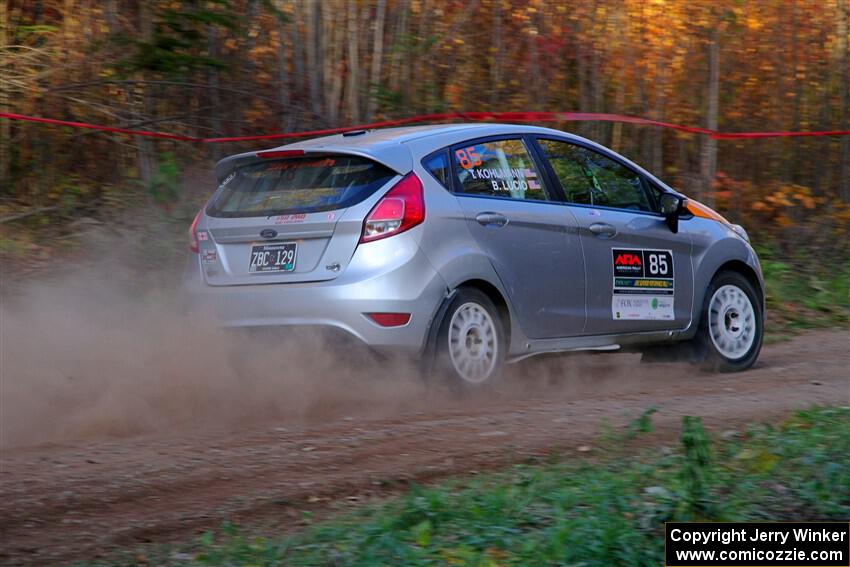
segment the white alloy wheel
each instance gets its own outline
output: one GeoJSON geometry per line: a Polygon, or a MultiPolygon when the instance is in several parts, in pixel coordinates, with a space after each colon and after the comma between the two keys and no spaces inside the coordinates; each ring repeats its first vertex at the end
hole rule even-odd
{"type": "Polygon", "coordinates": [[[716,290],[710,299],[708,317],[709,335],[714,346],[719,354],[731,361],[737,360],[746,356],[755,341],[757,333],[755,311],[747,294],[737,286],[726,284],[716,290]]]}
{"type": "Polygon", "coordinates": [[[467,302],[460,305],[453,313],[448,330],[448,354],[455,371],[464,381],[473,384],[479,384],[487,380],[496,369],[499,358],[499,340],[497,327],[488,311],[480,304],[473,302],[467,302]]]}

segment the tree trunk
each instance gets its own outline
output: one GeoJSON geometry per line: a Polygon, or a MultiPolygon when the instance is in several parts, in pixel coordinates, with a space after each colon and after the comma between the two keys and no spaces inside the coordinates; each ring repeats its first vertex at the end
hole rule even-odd
{"type": "MultiPolygon", "coordinates": [[[[259,5],[258,0],[249,0],[245,14],[244,43],[241,50],[246,54],[250,54],[254,49],[256,42],[256,35],[251,33],[251,27],[256,24],[259,5]]],[[[235,73],[237,80],[237,84],[244,84],[250,82],[250,78],[254,76],[255,72],[255,67],[253,58],[249,56],[239,57],[239,63],[235,68],[235,73]]],[[[247,105],[235,103],[229,111],[235,115],[237,132],[238,135],[242,135],[245,131],[244,129],[246,125],[245,112],[247,105]]]]}
{"type": "MultiPolygon", "coordinates": [[[[589,31],[584,28],[589,18],[579,18],[574,22],[572,35],[577,38],[577,50],[576,54],[577,68],[578,101],[579,111],[584,113],[592,111],[591,102],[592,98],[588,84],[588,58],[587,51],[589,48],[587,39],[589,31]]],[[[580,122],[577,127],[578,132],[583,136],[588,137],[592,137],[590,124],[586,122],[580,122]]]]}
{"type": "MultiPolygon", "coordinates": [[[[300,108],[306,110],[308,105],[304,102],[309,89],[305,69],[305,41],[301,31],[302,24],[304,20],[303,16],[304,12],[301,8],[302,5],[297,0],[293,0],[293,24],[291,27],[291,38],[293,54],[293,65],[294,69],[293,86],[293,100],[297,101],[300,108]]],[[[300,114],[293,117],[292,128],[301,128],[304,124],[308,124],[312,123],[312,118],[305,121],[300,114]]]]}
{"type": "MultiPolygon", "coordinates": [[[[848,37],[850,22],[850,0],[841,0],[839,14],[838,32],[839,38],[839,75],[841,79],[840,89],[841,113],[840,122],[842,130],[850,130],[850,111],[848,107],[850,103],[850,47],[848,37]]],[[[842,136],[840,143],[840,167],[839,192],[844,202],[850,202],[850,136],[842,136]]]]}
{"type": "MultiPolygon", "coordinates": [[[[612,124],[611,147],[615,152],[620,152],[620,148],[622,136],[622,122],[616,122],[612,124]]],[[[618,85],[614,105],[612,112],[622,114],[625,101],[625,87],[622,80],[617,83],[618,85]]]]}
{"type": "Polygon", "coordinates": [[[386,0],[377,0],[376,11],[374,23],[373,42],[373,48],[371,62],[371,69],[368,89],[369,97],[366,115],[366,121],[372,121],[378,106],[378,94],[380,86],[384,41],[384,25],[386,13],[386,0]]]}
{"type": "Polygon", "coordinates": [[[308,76],[311,109],[315,117],[321,116],[323,98],[320,91],[322,82],[322,69],[319,63],[319,37],[321,33],[321,24],[320,3],[314,0],[309,0],[305,3],[306,19],[305,33],[306,53],[306,72],[308,76]]]}
{"type": "Polygon", "coordinates": [[[497,97],[500,90],[499,86],[502,80],[502,71],[501,66],[504,55],[503,24],[503,5],[501,1],[497,1],[494,10],[492,11],[493,41],[493,63],[490,69],[490,103],[491,107],[495,107],[497,103],[497,97]]]}
{"type": "MultiPolygon", "coordinates": [[[[431,0],[422,0],[417,29],[414,33],[418,39],[414,51],[410,53],[411,59],[406,67],[409,105],[407,107],[408,111],[413,113],[426,112],[434,102],[427,89],[430,85],[424,82],[410,77],[411,72],[415,78],[426,76],[429,70],[427,67],[429,59],[427,40],[431,35],[429,26],[433,21],[431,0]]],[[[466,4],[466,10],[473,3],[466,4]]]]}
{"type": "MultiPolygon", "coordinates": [[[[601,113],[604,108],[604,94],[602,86],[602,69],[603,65],[601,60],[602,42],[597,44],[595,40],[591,45],[590,82],[592,104],[591,108],[591,112],[596,113],[601,113]]],[[[602,143],[604,140],[604,122],[598,121],[593,121],[593,134],[594,140],[602,143]]],[[[596,28],[599,24],[599,16],[596,2],[594,2],[594,10],[593,17],[591,21],[591,33],[594,38],[596,35],[596,28]]]]}
{"type": "MultiPolygon", "coordinates": [[[[150,139],[146,137],[139,137],[138,142],[139,175],[142,182],[146,187],[150,185],[156,165],[153,145],[150,139]]],[[[151,5],[146,2],[140,2],[139,9],[140,33],[143,41],[148,44],[152,43],[154,36],[154,25],[151,5]]],[[[138,87],[141,91],[142,112],[139,121],[149,120],[153,115],[154,105],[154,99],[150,91],[153,86],[142,83],[138,87]]]]}
{"type": "Polygon", "coordinates": [[[118,9],[117,0],[106,0],[104,4],[104,9],[108,32],[113,35],[119,32],[118,9]]]}
{"type": "MultiPolygon", "coordinates": [[[[710,31],[709,46],[709,67],[706,127],[711,130],[717,130],[718,125],[719,97],[720,51],[720,42],[718,28],[714,28],[710,31]]],[[[703,142],[701,160],[702,193],[701,198],[709,207],[714,205],[714,191],[713,186],[716,173],[717,155],[717,141],[709,136],[703,136],[703,142]]]]}
{"type": "Polygon", "coordinates": [[[359,87],[360,83],[359,72],[359,51],[358,6],[356,2],[349,1],[347,4],[347,39],[348,51],[347,88],[348,116],[351,124],[356,124],[360,122],[360,108],[359,87]]]}
{"type": "MultiPolygon", "coordinates": [[[[0,119],[0,194],[11,188],[11,120],[0,119]]],[[[0,45],[8,45],[10,36],[10,18],[8,2],[0,1],[0,45]]],[[[11,85],[0,85],[0,112],[12,112],[10,92],[11,85]]]]}
{"type": "Polygon", "coordinates": [[[343,54],[345,34],[345,11],[343,2],[332,3],[328,2],[323,5],[322,18],[324,22],[324,33],[322,37],[321,47],[324,69],[324,87],[326,103],[326,123],[333,125],[338,125],[343,92],[344,76],[344,67],[343,54]]]}
{"type": "MultiPolygon", "coordinates": [[[[278,24],[278,80],[279,84],[278,91],[280,107],[278,113],[281,132],[288,130],[289,117],[291,114],[289,80],[287,53],[286,44],[288,20],[279,19],[278,24]]],[[[278,8],[283,9],[282,5],[278,8]]]]}
{"type": "MultiPolygon", "coordinates": [[[[654,120],[663,121],[667,99],[667,86],[669,78],[669,71],[670,67],[664,61],[664,57],[659,56],[656,71],[657,81],[652,116],[654,120]]],[[[663,150],[663,140],[664,128],[656,127],[651,128],[652,144],[652,169],[660,175],[663,170],[663,163],[664,159],[663,150]]]]}
{"type": "Polygon", "coordinates": [[[542,110],[541,105],[541,99],[542,83],[540,75],[541,74],[539,58],[538,41],[538,35],[539,31],[535,21],[535,14],[530,14],[528,24],[528,60],[531,90],[532,90],[531,97],[534,110],[542,110]]]}
{"type": "MultiPolygon", "coordinates": [[[[802,119],[802,103],[803,93],[802,89],[804,81],[797,78],[801,68],[805,69],[805,64],[800,65],[800,50],[805,48],[805,41],[802,48],[799,41],[797,9],[796,3],[791,2],[789,7],[791,22],[791,47],[792,67],[790,75],[793,79],[794,89],[794,101],[792,111],[792,131],[800,131],[802,119]]],[[[801,138],[790,145],[791,159],[786,160],[787,167],[791,170],[786,172],[785,178],[793,183],[797,183],[801,180],[800,163],[801,152],[807,154],[804,149],[805,139],[801,138]]],[[[804,62],[806,54],[802,54],[804,62]]]]}
{"type": "MultiPolygon", "coordinates": [[[[632,63],[635,67],[637,75],[637,87],[636,91],[637,97],[637,111],[638,115],[644,115],[649,105],[648,104],[646,72],[644,65],[647,59],[646,54],[647,20],[648,22],[647,7],[647,2],[641,2],[638,38],[643,45],[633,51],[630,55],[632,63]]],[[[645,139],[644,128],[635,132],[634,136],[630,136],[629,153],[634,152],[635,155],[641,155],[642,159],[646,159],[647,156],[643,153],[644,145],[643,140],[645,139]]]]}
{"type": "MultiPolygon", "coordinates": [[[[219,70],[215,67],[210,67],[207,72],[207,79],[210,101],[211,110],[210,125],[213,132],[213,136],[222,136],[226,135],[222,126],[221,113],[221,105],[219,85],[219,70]]],[[[218,41],[218,31],[215,25],[208,26],[208,53],[211,58],[217,58],[219,54],[218,41]]],[[[210,150],[210,154],[213,159],[217,156],[217,144],[207,144],[210,150]]]]}
{"type": "Polygon", "coordinates": [[[408,6],[406,0],[400,0],[396,8],[397,12],[397,23],[395,27],[395,33],[391,44],[394,48],[391,63],[389,83],[389,88],[394,92],[398,92],[400,88],[401,80],[403,58],[408,47],[406,38],[407,32],[407,22],[408,6]]]}

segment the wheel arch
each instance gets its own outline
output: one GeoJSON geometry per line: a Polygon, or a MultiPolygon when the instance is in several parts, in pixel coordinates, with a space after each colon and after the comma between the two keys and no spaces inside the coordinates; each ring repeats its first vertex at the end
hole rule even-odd
{"type": "Polygon", "coordinates": [[[436,352],[437,336],[444,319],[447,315],[448,308],[460,289],[465,287],[475,289],[486,295],[496,307],[506,335],[505,343],[510,351],[510,344],[512,324],[512,318],[510,309],[504,296],[497,286],[487,280],[479,278],[471,278],[462,281],[448,288],[447,292],[430,323],[422,355],[429,365],[433,363],[436,352]]]}
{"type": "Polygon", "coordinates": [[[708,289],[710,284],[721,272],[728,271],[738,273],[745,277],[753,287],[756,293],[762,317],[766,315],[766,301],[763,281],[758,270],[748,262],[738,258],[733,258],[717,263],[712,269],[703,271],[701,276],[698,272],[696,280],[704,284],[695,289],[694,298],[694,309],[692,323],[687,331],[683,332],[683,338],[689,339],[695,336],[699,328],[708,289]]]}
{"type": "Polygon", "coordinates": [[[691,324],[681,337],[685,339],[692,338],[698,330],[707,291],[711,283],[720,272],[727,271],[739,273],[749,281],[756,292],[761,314],[765,314],[765,289],[759,261],[755,251],[739,237],[724,237],[714,233],[720,225],[712,221],[706,221],[705,229],[708,234],[703,238],[703,242],[696,246],[696,253],[692,258],[694,274],[694,287],[691,324]]]}
{"type": "Polygon", "coordinates": [[[724,263],[717,268],[712,276],[712,280],[720,273],[724,271],[730,271],[739,273],[745,277],[753,287],[757,294],[763,310],[765,301],[765,294],[762,282],[756,271],[748,263],[736,259],[730,260],[724,263]]]}

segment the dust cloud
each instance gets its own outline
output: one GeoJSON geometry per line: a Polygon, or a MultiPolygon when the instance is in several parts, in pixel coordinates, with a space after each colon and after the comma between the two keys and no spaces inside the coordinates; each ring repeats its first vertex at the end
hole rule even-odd
{"type": "Polygon", "coordinates": [[[300,332],[297,336],[251,335],[220,329],[204,317],[183,315],[176,287],[131,292],[103,277],[104,270],[97,268],[97,275],[76,275],[58,282],[32,284],[18,297],[4,302],[0,316],[1,391],[0,446],[7,447],[94,436],[123,436],[196,427],[229,427],[282,417],[291,422],[308,422],[336,415],[364,411],[378,400],[385,406],[403,406],[406,400],[415,400],[425,387],[412,364],[399,360],[371,360],[364,352],[341,361],[329,339],[318,332],[300,332]]]}
{"type": "Polygon", "coordinates": [[[218,329],[212,320],[186,314],[179,295],[183,253],[180,244],[167,242],[159,227],[113,233],[103,230],[93,231],[80,246],[83,252],[56,265],[56,270],[36,280],[18,282],[14,290],[2,289],[0,296],[0,448],[83,438],[178,432],[194,428],[232,428],[271,419],[302,423],[369,410],[379,398],[388,410],[418,397],[424,385],[407,361],[381,360],[379,367],[363,352],[340,358],[334,344],[319,332],[300,332],[294,336],[256,336],[218,329]]]}
{"type": "Polygon", "coordinates": [[[405,359],[377,358],[362,349],[344,348],[320,332],[250,334],[217,328],[211,320],[185,314],[179,295],[179,267],[139,269],[114,251],[126,249],[126,236],[113,236],[93,244],[98,260],[76,260],[56,275],[22,285],[13,293],[4,292],[0,306],[0,447],[15,447],[80,439],[118,437],[152,433],[171,434],[202,428],[234,429],[267,422],[306,425],[349,416],[370,418],[406,412],[453,408],[463,411],[498,400],[534,397],[570,396],[604,391],[606,382],[616,384],[627,375],[634,375],[635,356],[599,365],[592,356],[546,359],[513,365],[499,386],[464,396],[435,378],[424,379],[415,363],[405,359]]]}

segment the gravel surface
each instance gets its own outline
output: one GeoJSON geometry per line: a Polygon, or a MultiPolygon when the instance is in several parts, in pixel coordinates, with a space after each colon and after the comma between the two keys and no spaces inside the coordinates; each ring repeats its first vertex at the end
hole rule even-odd
{"type": "Polygon", "coordinates": [[[302,509],[327,510],[398,492],[410,481],[429,482],[450,475],[490,469],[520,461],[557,454],[566,457],[601,454],[597,446],[603,422],[620,428],[652,406],[655,431],[643,442],[661,445],[674,443],[682,415],[700,415],[715,432],[730,430],[746,422],[779,420],[793,410],[814,404],[847,405],[850,401],[850,333],[846,330],[810,332],[764,349],[757,367],[743,374],[706,375],[684,365],[640,365],[638,355],[621,354],[534,359],[515,365],[497,392],[453,397],[444,392],[386,407],[379,400],[328,410],[311,420],[294,420],[272,415],[238,425],[191,427],[133,435],[91,435],[39,445],[4,448],[0,465],[0,564],[46,564],[101,557],[121,548],[156,542],[190,540],[203,530],[217,528],[225,518],[276,528],[295,525],[302,509]]]}

